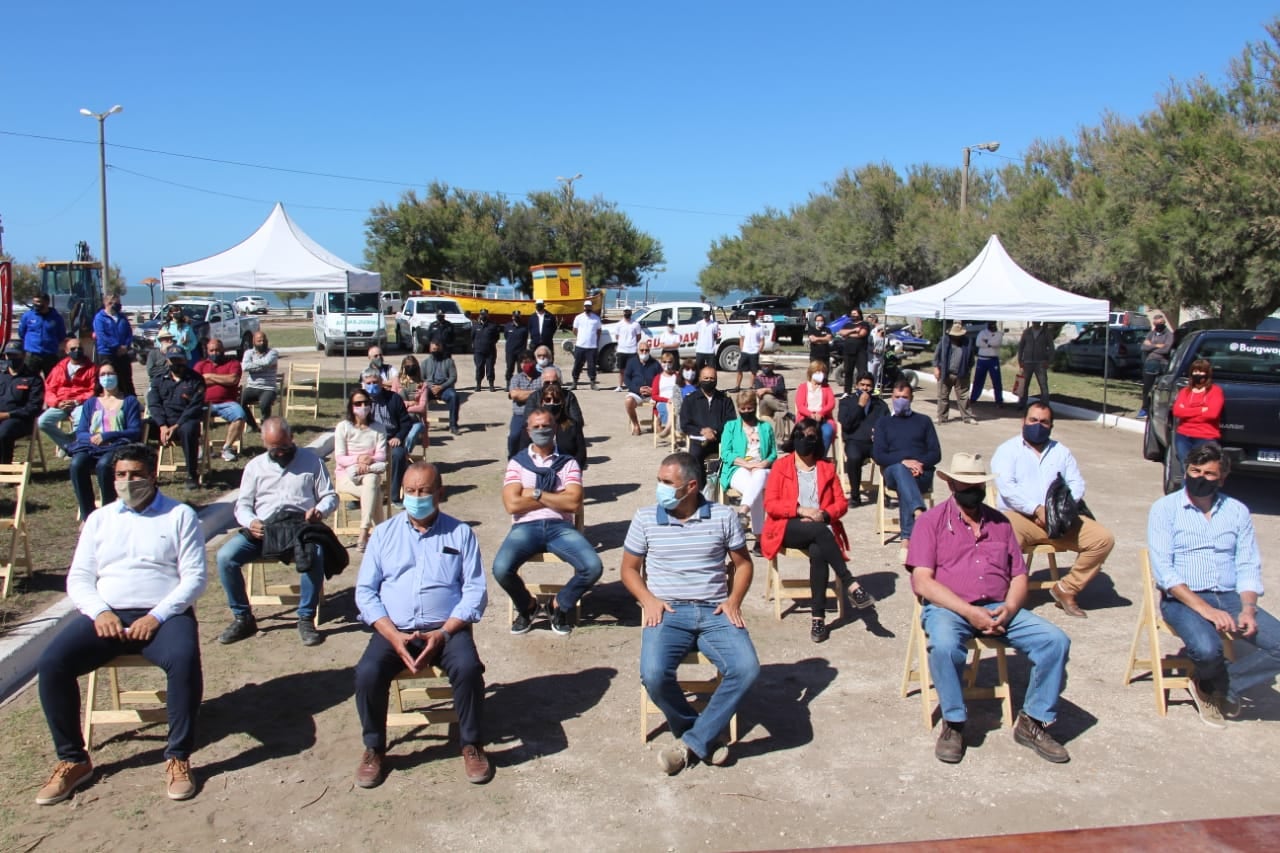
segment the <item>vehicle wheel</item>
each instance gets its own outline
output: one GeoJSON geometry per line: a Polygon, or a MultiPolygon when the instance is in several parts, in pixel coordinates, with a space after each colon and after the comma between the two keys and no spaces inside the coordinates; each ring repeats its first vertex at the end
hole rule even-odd
{"type": "Polygon", "coordinates": [[[1172,448],[1167,448],[1164,455],[1163,476],[1163,488],[1165,494],[1171,494],[1182,487],[1183,472],[1182,465],[1172,448]]]}
{"type": "Polygon", "coordinates": [[[738,344],[729,344],[721,349],[718,355],[719,370],[727,372],[737,372],[741,357],[741,352],[738,344]]]}
{"type": "Polygon", "coordinates": [[[598,355],[597,362],[599,372],[613,372],[617,370],[617,358],[615,345],[607,345],[598,355]]]}
{"type": "Polygon", "coordinates": [[[1146,460],[1159,462],[1163,460],[1166,454],[1166,449],[1160,444],[1155,435],[1152,425],[1152,421],[1149,417],[1144,427],[1143,440],[1143,455],[1146,460]]]}
{"type": "Polygon", "coordinates": [[[414,331],[412,334],[411,343],[412,352],[416,354],[421,354],[426,352],[427,348],[423,338],[414,331]]]}

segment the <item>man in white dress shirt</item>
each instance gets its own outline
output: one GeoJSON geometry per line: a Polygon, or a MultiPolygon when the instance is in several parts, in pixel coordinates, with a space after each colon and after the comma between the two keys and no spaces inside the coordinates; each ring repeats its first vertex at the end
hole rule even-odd
{"type": "Polygon", "coordinates": [[[585,363],[592,390],[597,390],[597,364],[596,359],[602,325],[599,315],[594,313],[591,301],[584,301],[583,312],[574,318],[573,327],[575,334],[574,360],[572,372],[573,385],[576,390],[582,370],[585,363]]]}

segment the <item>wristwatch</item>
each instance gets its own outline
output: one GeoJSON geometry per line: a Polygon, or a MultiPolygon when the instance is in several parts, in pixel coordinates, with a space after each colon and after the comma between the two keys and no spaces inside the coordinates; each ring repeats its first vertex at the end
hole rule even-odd
{"type": "Polygon", "coordinates": [[[539,488],[535,488],[532,494],[534,500],[540,502],[542,497],[543,491],[539,488]]]}

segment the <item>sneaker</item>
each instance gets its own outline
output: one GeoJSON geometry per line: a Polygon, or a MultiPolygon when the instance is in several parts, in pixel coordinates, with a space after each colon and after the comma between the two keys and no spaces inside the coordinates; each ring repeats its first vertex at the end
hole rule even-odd
{"type": "Polygon", "coordinates": [[[303,645],[308,647],[317,646],[323,642],[323,638],[316,628],[314,618],[310,617],[299,617],[297,625],[299,634],[303,645]]]}
{"type": "Polygon", "coordinates": [[[1143,408],[1138,411],[1136,415],[1136,419],[1140,420],[1144,420],[1148,418],[1148,414],[1147,409],[1143,408]]]}
{"type": "Polygon", "coordinates": [[[599,390],[597,381],[590,381],[590,390],[595,391],[599,390]]]}
{"type": "Polygon", "coordinates": [[[943,763],[954,764],[958,763],[962,760],[965,750],[965,746],[962,731],[944,719],[941,723],[939,735],[935,745],[935,757],[943,763]]]}
{"type": "Polygon", "coordinates": [[[255,635],[258,630],[254,616],[250,614],[245,616],[236,616],[231,624],[219,635],[218,640],[220,644],[232,644],[255,635]]]}
{"type": "Polygon", "coordinates": [[[460,429],[456,426],[451,426],[449,429],[450,434],[457,436],[461,434],[460,429]]]}
{"type": "Polygon", "coordinates": [[[1212,698],[1219,708],[1224,718],[1229,719],[1235,719],[1239,717],[1242,712],[1242,702],[1238,697],[1234,697],[1215,692],[1212,698]]]}
{"type": "Polygon", "coordinates": [[[553,604],[549,606],[550,616],[550,627],[553,632],[561,636],[567,636],[571,634],[573,630],[573,626],[570,621],[568,612],[553,604]]]}
{"type": "Polygon", "coordinates": [[[705,763],[712,766],[723,766],[728,763],[729,755],[728,745],[720,740],[709,745],[709,749],[708,754],[705,759],[705,763]]]}
{"type": "Polygon", "coordinates": [[[189,760],[184,759],[170,758],[166,763],[165,770],[167,782],[166,787],[167,796],[172,800],[180,801],[192,798],[196,792],[196,786],[192,778],[189,760]]]}
{"type": "Polygon", "coordinates": [[[80,762],[59,761],[45,785],[39,790],[35,801],[37,805],[51,805],[62,801],[70,797],[74,790],[93,779],[93,767],[90,761],[80,762]]]}
{"type": "Polygon", "coordinates": [[[876,604],[876,599],[863,588],[860,585],[847,590],[847,598],[854,608],[860,610],[872,607],[876,604]]]}
{"type": "Polygon", "coordinates": [[[614,390],[615,393],[623,393],[626,389],[622,386],[617,386],[614,390]]]}
{"type": "Polygon", "coordinates": [[[357,786],[368,789],[378,786],[383,780],[385,775],[384,752],[371,748],[365,748],[355,774],[355,782],[357,786]]]}
{"type": "Polygon", "coordinates": [[[691,751],[679,740],[674,746],[661,751],[658,756],[658,762],[668,776],[674,776],[691,764],[691,751]]]}
{"type": "Polygon", "coordinates": [[[537,604],[535,600],[533,607],[528,612],[522,613],[518,613],[511,624],[510,631],[512,635],[521,635],[526,634],[532,630],[533,625],[533,621],[537,614],[538,610],[537,604]]]}
{"type": "Polygon", "coordinates": [[[979,423],[978,419],[975,417],[967,417],[963,419],[965,424],[971,424],[975,425],[979,423]]]}
{"type": "Polygon", "coordinates": [[[1032,749],[1045,760],[1055,763],[1065,763],[1070,760],[1067,750],[1049,734],[1045,728],[1037,721],[1032,719],[1024,712],[1020,711],[1014,728],[1013,735],[1016,742],[1032,749]]]}
{"type": "Polygon", "coordinates": [[[55,458],[60,459],[68,459],[69,455],[66,449],[62,447],[58,446],[55,450],[55,458]]]}
{"type": "Polygon", "coordinates": [[[1215,701],[1213,695],[1202,690],[1196,680],[1190,679],[1189,691],[1203,723],[1212,728],[1221,729],[1226,727],[1221,710],[1215,701]]]}
{"type": "Polygon", "coordinates": [[[464,768],[464,774],[468,782],[475,784],[483,784],[492,780],[494,773],[493,766],[481,746],[470,744],[462,745],[461,752],[464,768]]]}
{"type": "Polygon", "coordinates": [[[236,454],[230,447],[224,447],[221,454],[221,457],[224,462],[235,462],[237,458],[236,454]]]}
{"type": "Polygon", "coordinates": [[[496,386],[491,384],[489,387],[489,391],[492,392],[496,392],[499,390],[496,386]]]}
{"type": "Polygon", "coordinates": [[[830,630],[823,619],[815,618],[811,620],[811,626],[810,637],[812,642],[817,643],[825,642],[829,636],[830,630]]]}

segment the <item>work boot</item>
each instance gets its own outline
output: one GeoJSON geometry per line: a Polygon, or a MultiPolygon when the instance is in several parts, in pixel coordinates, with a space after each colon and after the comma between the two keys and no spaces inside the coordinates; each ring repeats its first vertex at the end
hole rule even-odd
{"type": "Polygon", "coordinates": [[[1066,749],[1049,734],[1042,724],[1031,718],[1024,712],[1019,712],[1013,733],[1015,741],[1034,750],[1045,760],[1055,763],[1065,763],[1069,761],[1069,755],[1066,749]]]}
{"type": "Polygon", "coordinates": [[[464,766],[464,774],[468,782],[475,784],[483,784],[489,782],[493,777],[494,773],[493,766],[481,746],[470,744],[462,745],[461,753],[464,766]]]}
{"type": "Polygon", "coordinates": [[[191,775],[190,761],[186,759],[171,758],[166,761],[166,792],[169,799],[179,801],[190,799],[195,795],[197,789],[191,775]]]}
{"type": "Polygon", "coordinates": [[[962,729],[956,727],[944,719],[942,719],[939,735],[935,745],[935,757],[942,762],[952,764],[958,763],[962,760],[965,750],[962,729]]]}
{"type": "Polygon", "coordinates": [[[233,621],[219,636],[218,641],[222,644],[231,644],[253,636],[257,633],[258,629],[255,618],[251,613],[241,616],[235,616],[233,621]]]}
{"type": "Polygon", "coordinates": [[[378,786],[383,780],[385,772],[384,759],[384,751],[371,748],[365,748],[355,774],[355,782],[357,786],[368,789],[378,786]]]}
{"type": "Polygon", "coordinates": [[[298,631],[303,645],[308,647],[320,645],[323,641],[323,637],[317,630],[315,626],[315,622],[313,617],[299,617],[298,622],[298,631]]]}

